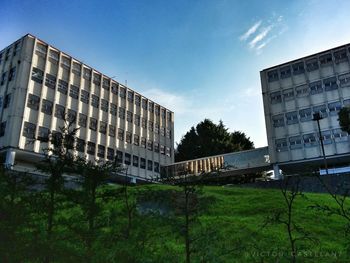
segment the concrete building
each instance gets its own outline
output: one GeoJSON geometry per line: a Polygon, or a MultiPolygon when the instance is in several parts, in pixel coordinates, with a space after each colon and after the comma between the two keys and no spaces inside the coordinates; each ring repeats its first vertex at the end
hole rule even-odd
{"type": "Polygon", "coordinates": [[[79,128],[76,146],[77,154],[86,155],[88,160],[116,160],[129,166],[129,173],[133,176],[141,178],[149,178],[159,175],[160,165],[165,165],[173,163],[174,157],[174,115],[171,111],[112,79],[78,60],[33,36],[28,34],[4,49],[0,53],[0,152],[7,166],[20,170],[32,169],[36,161],[40,159],[43,149],[48,147],[47,139],[49,132],[59,132],[64,123],[63,116],[75,121],[75,125],[79,128]]]}
{"type": "Polygon", "coordinates": [[[275,66],[261,71],[261,83],[270,160],[274,167],[275,173],[279,172],[279,167],[283,170],[289,170],[304,169],[308,166],[323,167],[320,138],[322,138],[328,162],[331,167],[350,163],[350,147],[348,134],[340,129],[338,119],[338,113],[341,108],[350,104],[350,44],[329,50],[275,66]],[[320,121],[321,137],[318,130],[317,122],[313,120],[313,113],[320,113],[324,118],[320,121]]]}

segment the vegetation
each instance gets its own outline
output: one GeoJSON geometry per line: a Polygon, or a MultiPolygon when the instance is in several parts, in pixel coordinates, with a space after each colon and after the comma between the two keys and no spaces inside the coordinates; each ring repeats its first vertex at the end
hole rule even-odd
{"type": "Polygon", "coordinates": [[[348,107],[343,107],[339,112],[338,114],[339,118],[339,123],[342,130],[347,132],[350,133],[350,108],[348,107]]]}
{"type": "Polygon", "coordinates": [[[208,119],[201,122],[195,127],[193,126],[183,137],[177,147],[177,151],[175,157],[176,161],[182,161],[209,156],[237,151],[253,149],[254,145],[252,141],[243,132],[237,131],[230,133],[221,120],[218,125],[217,125],[208,119]]]}

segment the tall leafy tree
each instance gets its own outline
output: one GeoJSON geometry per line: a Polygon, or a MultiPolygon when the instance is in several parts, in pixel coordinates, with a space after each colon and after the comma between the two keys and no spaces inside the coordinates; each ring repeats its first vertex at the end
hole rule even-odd
{"type": "Polygon", "coordinates": [[[183,137],[178,145],[175,157],[176,161],[182,161],[214,155],[244,150],[253,149],[254,145],[250,138],[246,136],[244,132],[236,131],[230,133],[221,120],[218,125],[208,119],[204,119],[203,121],[196,125],[196,127],[193,126],[183,137]]]}

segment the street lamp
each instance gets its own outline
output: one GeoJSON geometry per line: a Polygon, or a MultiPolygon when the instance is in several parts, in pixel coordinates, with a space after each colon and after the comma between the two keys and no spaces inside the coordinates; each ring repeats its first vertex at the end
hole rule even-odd
{"type": "Polygon", "coordinates": [[[321,116],[320,112],[317,112],[313,114],[313,121],[317,121],[318,128],[319,134],[319,138],[321,142],[321,146],[322,150],[324,163],[326,171],[326,175],[328,175],[328,167],[326,158],[325,153],[323,141],[323,138],[321,134],[320,124],[320,120],[323,119],[322,114],[321,116]]]}

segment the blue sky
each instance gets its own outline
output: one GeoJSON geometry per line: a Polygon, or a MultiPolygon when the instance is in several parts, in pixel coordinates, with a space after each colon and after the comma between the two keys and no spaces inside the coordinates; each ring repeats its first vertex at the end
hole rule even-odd
{"type": "Polygon", "coordinates": [[[157,0],[113,1],[94,1],[80,0],[62,1],[2,0],[0,12],[0,49],[27,33],[31,33],[111,77],[124,84],[126,79],[129,87],[165,106],[175,112],[175,141],[179,142],[182,136],[194,125],[205,118],[211,118],[215,123],[221,119],[230,131],[239,130],[244,131],[254,142],[256,146],[266,146],[266,135],[262,102],[259,72],[263,69],[290,60],[350,42],[350,15],[350,1],[344,0],[242,1],[234,0],[200,0],[186,1],[182,0],[166,1],[157,0]]]}

